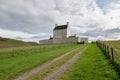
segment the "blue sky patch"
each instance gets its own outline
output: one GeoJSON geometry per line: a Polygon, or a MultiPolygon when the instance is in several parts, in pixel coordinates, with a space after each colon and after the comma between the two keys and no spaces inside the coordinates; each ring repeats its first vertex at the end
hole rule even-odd
{"type": "Polygon", "coordinates": [[[110,4],[110,3],[120,1],[118,0],[96,0],[97,3],[99,7],[103,9],[105,7],[110,4]]]}

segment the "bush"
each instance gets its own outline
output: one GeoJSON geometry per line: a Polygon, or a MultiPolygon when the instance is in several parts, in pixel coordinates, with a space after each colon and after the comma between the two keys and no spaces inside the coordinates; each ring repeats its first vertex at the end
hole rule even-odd
{"type": "Polygon", "coordinates": [[[77,44],[84,44],[86,42],[82,41],[81,42],[77,42],[77,44]]]}

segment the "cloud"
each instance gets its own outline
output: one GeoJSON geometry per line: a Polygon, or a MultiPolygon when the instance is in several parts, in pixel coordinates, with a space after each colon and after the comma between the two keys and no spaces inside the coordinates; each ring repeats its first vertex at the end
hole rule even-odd
{"type": "Polygon", "coordinates": [[[0,36],[4,37],[13,38],[17,37],[20,36],[18,37],[28,38],[35,35],[31,34],[29,34],[22,32],[14,31],[8,30],[0,29],[0,36]]]}
{"type": "Polygon", "coordinates": [[[116,39],[118,40],[120,38],[119,33],[120,35],[120,29],[118,28],[110,29],[104,30],[101,28],[97,29],[99,28],[92,30],[88,30],[87,32],[83,33],[80,32],[77,34],[87,36],[92,36],[90,37],[91,41],[93,38],[94,40],[101,39],[106,40],[109,39],[107,40],[116,39]]]}
{"type": "Polygon", "coordinates": [[[108,2],[109,1],[99,0],[58,0],[18,0],[13,1],[7,0],[0,0],[0,30],[2,31],[0,35],[1,36],[14,38],[26,40],[37,40],[45,38],[48,38],[51,34],[52,36],[52,30],[54,27],[54,25],[55,23],[60,24],[66,24],[67,20],[68,21],[70,22],[70,26],[74,35],[76,32],[76,34],[82,36],[87,36],[91,38],[91,39],[95,39],[96,37],[100,38],[104,38],[109,39],[109,38],[116,39],[120,39],[119,35],[120,23],[119,24],[120,18],[120,1],[116,0],[115,1],[111,0],[108,2]],[[103,4],[105,3],[109,3],[107,5],[103,4]],[[16,34],[11,36],[10,35],[10,34],[16,34]],[[112,34],[112,38],[111,36],[112,34]]]}
{"type": "Polygon", "coordinates": [[[50,13],[47,11],[46,12],[44,11],[48,9],[47,8],[50,9],[50,6],[44,3],[48,1],[44,0],[46,1],[37,0],[33,1],[35,0],[17,0],[13,2],[9,1],[10,0],[5,1],[1,0],[0,5],[0,28],[5,29],[20,31],[20,30],[22,31],[26,30],[27,31],[36,32],[36,33],[41,31],[41,33],[44,29],[45,32],[50,32],[50,25],[51,27],[54,22],[53,19],[52,14],[48,14],[50,13]],[[40,3],[44,5],[42,5],[38,4],[40,5],[37,4],[40,3]],[[39,11],[39,7],[41,7],[40,9],[39,11]],[[42,8],[44,7],[45,9],[42,8]],[[19,4],[16,4],[17,3],[19,4]],[[45,7],[46,6],[46,9],[45,7]]]}

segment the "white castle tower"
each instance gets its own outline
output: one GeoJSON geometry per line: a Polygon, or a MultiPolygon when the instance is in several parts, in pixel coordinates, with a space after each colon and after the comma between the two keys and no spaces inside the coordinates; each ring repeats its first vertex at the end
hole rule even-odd
{"type": "Polygon", "coordinates": [[[56,39],[64,39],[69,37],[70,35],[71,37],[71,34],[69,26],[69,22],[68,21],[66,25],[59,25],[55,24],[55,27],[53,31],[53,38],[56,39]]]}
{"type": "Polygon", "coordinates": [[[71,36],[71,32],[69,27],[69,23],[68,21],[66,25],[59,25],[55,24],[55,28],[53,30],[53,37],[51,37],[48,39],[44,40],[40,40],[40,44],[47,44],[60,43],[73,43],[82,42],[83,41],[87,43],[88,42],[88,38],[83,38],[75,36],[77,35],[71,36]]]}

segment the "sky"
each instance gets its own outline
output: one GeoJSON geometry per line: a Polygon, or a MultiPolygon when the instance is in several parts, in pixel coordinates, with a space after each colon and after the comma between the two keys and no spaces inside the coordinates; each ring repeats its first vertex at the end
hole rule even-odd
{"type": "Polygon", "coordinates": [[[77,36],[88,37],[90,41],[95,40],[119,40],[120,38],[120,0],[13,0],[15,1],[7,0],[0,0],[0,37],[12,38],[15,39],[27,41],[34,41],[38,42],[39,40],[46,39],[47,39],[54,34],[52,32],[55,25],[55,24],[62,25],[67,23],[65,22],[67,22],[71,23],[69,25],[71,29],[72,35],[77,34],[77,36]]]}

